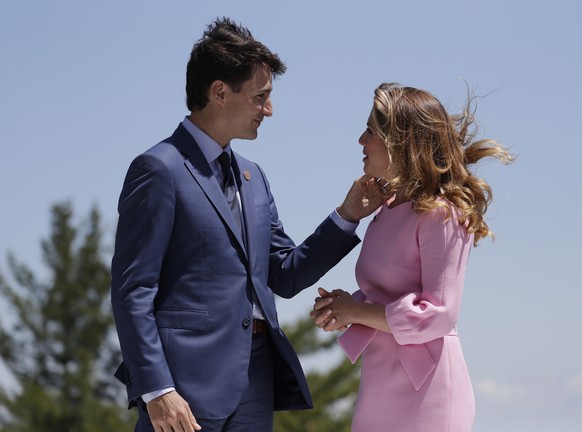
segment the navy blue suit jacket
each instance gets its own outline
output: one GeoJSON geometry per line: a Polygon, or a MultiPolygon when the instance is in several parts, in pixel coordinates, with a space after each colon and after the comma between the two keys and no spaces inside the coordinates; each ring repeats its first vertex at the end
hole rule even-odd
{"type": "Polygon", "coordinates": [[[329,217],[297,248],[284,231],[265,175],[259,166],[234,153],[233,163],[243,205],[244,223],[247,241],[243,242],[223,193],[200,149],[191,135],[181,124],[171,137],[153,147],[135,159],[129,168],[119,200],[119,216],[112,270],[112,305],[122,352],[123,362],[116,374],[126,385],[131,404],[143,394],[172,385],[189,404],[195,416],[206,418],[225,418],[234,411],[246,385],[251,346],[252,296],[253,289],[263,310],[274,346],[275,388],[275,409],[300,409],[312,407],[312,402],[298,358],[278,323],[274,293],[287,299],[313,284],[348,253],[360,241],[357,237],[346,234],[329,217]]]}

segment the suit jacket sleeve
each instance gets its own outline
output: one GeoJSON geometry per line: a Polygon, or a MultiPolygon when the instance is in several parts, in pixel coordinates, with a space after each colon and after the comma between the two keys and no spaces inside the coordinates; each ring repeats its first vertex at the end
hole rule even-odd
{"type": "Polygon", "coordinates": [[[296,247],[291,238],[284,232],[283,225],[279,218],[274,199],[270,191],[264,174],[261,170],[268,190],[271,212],[271,243],[269,263],[269,287],[278,295],[284,298],[290,298],[314,284],[328,271],[346,256],[361,240],[355,235],[350,235],[344,231],[328,216],[304,242],[296,247]]]}
{"type": "Polygon", "coordinates": [[[167,166],[150,154],[143,154],[135,159],[129,168],[119,200],[119,218],[116,236],[115,252],[112,263],[112,285],[111,300],[126,371],[125,378],[129,399],[133,400],[146,393],[174,385],[165,357],[159,337],[154,315],[154,304],[158,288],[159,275],[171,233],[174,214],[175,202],[172,179],[167,166]]]}

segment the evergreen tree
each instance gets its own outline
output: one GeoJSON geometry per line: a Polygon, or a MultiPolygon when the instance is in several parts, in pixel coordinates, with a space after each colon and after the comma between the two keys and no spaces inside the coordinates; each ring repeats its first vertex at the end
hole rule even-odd
{"type": "MultiPolygon", "coordinates": [[[[49,239],[41,242],[44,262],[49,270],[47,280],[39,281],[31,269],[9,254],[8,264],[16,289],[0,273],[0,295],[10,306],[11,312],[0,315],[0,356],[17,383],[17,389],[6,387],[6,383],[0,383],[0,432],[76,432],[131,431],[135,423],[135,410],[127,412],[124,388],[112,378],[111,374],[120,359],[109,303],[109,256],[103,251],[99,212],[93,208],[85,224],[74,227],[71,205],[63,202],[52,207],[52,225],[49,239]]],[[[349,432],[360,369],[344,360],[319,371],[310,371],[307,376],[315,406],[314,410],[277,412],[275,416],[275,432],[313,431],[322,432],[349,432]]],[[[336,337],[323,337],[308,317],[287,328],[286,333],[302,359],[312,355],[330,355],[336,337]]]]}
{"type": "Polygon", "coordinates": [[[111,375],[119,358],[109,300],[109,267],[104,258],[98,209],[92,209],[85,224],[75,227],[72,221],[73,214],[70,204],[64,203],[52,207],[52,225],[49,239],[41,242],[44,261],[50,273],[46,281],[39,281],[32,271],[9,254],[8,265],[18,289],[12,287],[0,273],[0,294],[11,307],[11,313],[0,316],[0,356],[17,382],[17,389],[5,388],[5,384],[0,384],[0,427],[2,432],[92,432],[133,430],[134,420],[121,406],[123,387],[115,383],[111,375]]]}
{"type": "Polygon", "coordinates": [[[358,390],[360,368],[350,363],[344,355],[340,361],[332,361],[332,348],[336,347],[336,334],[330,337],[320,337],[322,331],[314,325],[309,317],[285,328],[285,332],[299,355],[304,360],[308,355],[328,356],[322,369],[307,372],[307,379],[314,403],[314,409],[302,411],[286,411],[276,412],[274,428],[275,432],[349,432],[351,428],[351,421],[353,410],[353,406],[358,390]]]}

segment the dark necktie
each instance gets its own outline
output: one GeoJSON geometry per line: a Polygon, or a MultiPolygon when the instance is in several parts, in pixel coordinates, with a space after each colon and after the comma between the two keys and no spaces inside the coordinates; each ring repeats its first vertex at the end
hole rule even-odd
{"type": "Polygon", "coordinates": [[[223,180],[222,188],[226,199],[228,203],[239,231],[242,236],[242,219],[240,206],[236,194],[236,188],[234,174],[232,170],[230,156],[227,152],[223,152],[219,157],[219,161],[222,168],[223,180]]]}
{"type": "MultiPolygon", "coordinates": [[[[236,196],[236,189],[234,173],[232,169],[231,160],[230,156],[227,152],[223,152],[219,157],[219,162],[222,168],[223,180],[222,188],[240,233],[244,240],[244,236],[242,228],[242,218],[240,205],[236,196]]],[[[261,314],[263,313],[257,298],[254,289],[252,292],[253,303],[259,310],[261,314]]]]}

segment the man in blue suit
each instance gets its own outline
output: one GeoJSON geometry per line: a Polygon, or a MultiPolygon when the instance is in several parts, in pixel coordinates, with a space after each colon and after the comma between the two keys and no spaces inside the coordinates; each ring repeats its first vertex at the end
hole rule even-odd
{"type": "Polygon", "coordinates": [[[312,408],[312,402],[298,358],[278,324],[274,293],[287,299],[310,286],[338,262],[360,241],[354,234],[357,221],[375,209],[376,185],[368,177],[356,181],[342,204],[299,247],[285,234],[263,170],[256,164],[231,151],[232,139],[255,139],[261,122],[272,115],[271,94],[273,77],[283,74],[286,68],[277,55],[251,36],[250,31],[226,18],[215,21],[194,46],[187,69],[187,105],[191,112],[171,135],[132,161],[119,198],[119,216],[112,270],[112,305],[124,361],[115,375],[126,384],[130,405],[140,409],[136,431],[273,431],[273,411],[312,408]]]}

